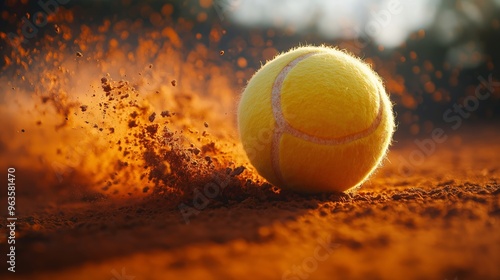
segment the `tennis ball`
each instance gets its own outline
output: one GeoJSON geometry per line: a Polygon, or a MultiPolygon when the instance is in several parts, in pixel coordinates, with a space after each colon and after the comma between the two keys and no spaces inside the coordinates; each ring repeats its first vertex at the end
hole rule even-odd
{"type": "Polygon", "coordinates": [[[250,161],[259,173],[271,183],[282,188],[304,193],[333,192],[341,192],[359,187],[380,164],[390,144],[394,128],[394,120],[391,103],[380,78],[370,67],[359,59],[335,48],[307,46],[293,49],[280,55],[268,62],[251,78],[242,95],[238,110],[238,128],[243,146],[250,161]]]}

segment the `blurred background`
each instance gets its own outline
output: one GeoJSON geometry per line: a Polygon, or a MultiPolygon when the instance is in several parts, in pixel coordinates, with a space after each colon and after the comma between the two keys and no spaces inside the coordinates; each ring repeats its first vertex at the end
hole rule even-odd
{"type": "MultiPolygon", "coordinates": [[[[413,135],[428,133],[437,125],[456,124],[452,119],[458,112],[443,116],[450,109],[470,101],[469,107],[474,109],[467,121],[494,122],[500,117],[500,88],[475,107],[475,100],[465,98],[475,95],[476,87],[486,80],[498,80],[500,76],[498,64],[500,57],[500,0],[420,0],[416,1],[378,0],[331,1],[325,0],[281,0],[277,1],[249,0],[120,1],[60,1],[61,8],[74,11],[70,26],[75,33],[80,32],[83,24],[94,30],[107,19],[112,26],[109,36],[116,39],[118,44],[128,48],[137,46],[144,30],[165,30],[170,26],[179,37],[170,41],[187,55],[201,44],[216,53],[224,50],[224,55],[214,58],[216,63],[232,63],[234,71],[234,97],[238,96],[246,82],[260,65],[280,52],[299,45],[314,44],[326,44],[345,49],[359,56],[372,65],[383,77],[394,101],[399,125],[398,134],[409,133],[413,135]],[[119,26],[127,26],[124,22],[132,24],[125,36],[119,26]]],[[[23,17],[28,13],[32,15],[41,9],[37,1],[26,1],[3,0],[1,31],[5,34],[16,31],[24,21],[23,17]]],[[[52,28],[40,28],[35,37],[21,45],[31,49],[46,33],[53,32],[52,28]]],[[[4,43],[1,51],[8,54],[9,45],[4,43]]]]}

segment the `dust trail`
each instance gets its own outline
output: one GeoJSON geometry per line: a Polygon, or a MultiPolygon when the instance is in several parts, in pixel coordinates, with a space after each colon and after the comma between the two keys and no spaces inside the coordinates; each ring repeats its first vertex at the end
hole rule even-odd
{"type": "Polygon", "coordinates": [[[0,34],[5,46],[0,87],[3,93],[0,105],[0,118],[6,120],[0,142],[2,168],[14,166],[23,174],[30,186],[25,195],[33,196],[55,192],[61,201],[82,200],[93,200],[115,195],[139,195],[158,194],[181,198],[190,196],[194,188],[203,187],[216,172],[231,177],[233,188],[244,188],[250,179],[252,186],[258,186],[263,181],[247,170],[235,177],[233,170],[251,169],[237,140],[234,111],[238,90],[232,81],[238,80],[233,73],[231,64],[220,59],[220,50],[210,49],[203,43],[195,43],[192,49],[184,48],[181,36],[191,43],[197,39],[188,32],[179,34],[167,26],[160,32],[156,29],[134,29],[131,22],[120,22],[113,24],[106,20],[99,26],[74,25],[70,20],[74,15],[72,11],[62,10],[52,20],[50,24],[57,27],[53,32],[48,32],[33,45],[11,47],[5,34],[0,34]]]}

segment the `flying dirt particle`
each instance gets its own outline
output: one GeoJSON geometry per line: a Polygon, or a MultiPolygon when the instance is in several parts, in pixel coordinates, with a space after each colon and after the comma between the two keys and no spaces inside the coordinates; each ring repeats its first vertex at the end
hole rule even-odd
{"type": "Polygon", "coordinates": [[[101,78],[102,87],[104,91],[105,93],[106,91],[106,95],[107,97],[110,93],[112,89],[110,84],[109,83],[108,79],[106,77],[102,77],[104,78],[101,78]]]}
{"type": "Polygon", "coordinates": [[[12,87],[12,90],[15,90],[15,87],[12,87]]]}
{"type": "Polygon", "coordinates": [[[111,186],[111,182],[107,182],[107,185],[101,188],[101,190],[106,191],[108,191],[109,190],[111,186]]]}
{"type": "Polygon", "coordinates": [[[143,193],[147,193],[148,192],[150,188],[148,187],[144,187],[143,189],[143,193]]]}
{"type": "Polygon", "coordinates": [[[171,113],[167,110],[163,111],[161,113],[162,118],[163,117],[171,117],[171,113]]]}
{"type": "Polygon", "coordinates": [[[153,122],[155,120],[156,114],[154,111],[149,117],[150,118],[148,118],[150,122],[153,122]]]}
{"type": "Polygon", "coordinates": [[[172,80],[171,82],[172,86],[174,86],[175,87],[177,83],[177,81],[176,80],[172,80]]]}
{"type": "Polygon", "coordinates": [[[112,133],[116,132],[115,131],[115,128],[111,127],[110,129],[109,127],[109,132],[112,133]]]}
{"type": "Polygon", "coordinates": [[[196,148],[191,148],[193,149],[189,149],[193,154],[197,155],[202,151],[200,149],[196,148]]]}
{"type": "Polygon", "coordinates": [[[138,125],[135,120],[131,120],[130,122],[129,120],[128,127],[131,128],[139,126],[138,125]]]}
{"type": "Polygon", "coordinates": [[[79,57],[83,57],[83,54],[80,52],[76,52],[76,56],[79,57]]]}
{"type": "Polygon", "coordinates": [[[208,163],[209,164],[213,163],[212,162],[212,160],[210,156],[205,156],[205,158],[204,158],[208,163]]]}
{"type": "Polygon", "coordinates": [[[36,122],[36,125],[41,125],[42,123],[40,120],[36,122]]]}
{"type": "Polygon", "coordinates": [[[25,131],[25,129],[21,129],[21,132],[24,133],[25,131]]]}
{"type": "Polygon", "coordinates": [[[82,112],[83,112],[87,111],[88,107],[87,105],[81,105],[80,108],[82,112]]]}
{"type": "Polygon", "coordinates": [[[149,66],[150,69],[154,67],[153,66],[151,63],[149,66]]]}
{"type": "Polygon", "coordinates": [[[146,131],[150,133],[151,137],[152,136],[157,133],[158,129],[158,124],[153,124],[155,125],[150,125],[146,127],[146,131]]]}
{"type": "Polygon", "coordinates": [[[56,24],[55,23],[54,28],[55,31],[58,35],[60,32],[60,27],[56,24]]]}
{"type": "Polygon", "coordinates": [[[204,125],[207,129],[209,126],[207,122],[204,122],[204,125]]]}
{"type": "Polygon", "coordinates": [[[240,175],[245,169],[245,167],[244,166],[240,166],[236,168],[235,168],[230,175],[232,177],[240,175]]]}
{"type": "Polygon", "coordinates": [[[130,116],[130,117],[134,118],[134,119],[138,117],[140,115],[135,111],[131,113],[130,116]]]}
{"type": "Polygon", "coordinates": [[[222,56],[226,53],[222,50],[220,52],[221,57],[222,56]]]}

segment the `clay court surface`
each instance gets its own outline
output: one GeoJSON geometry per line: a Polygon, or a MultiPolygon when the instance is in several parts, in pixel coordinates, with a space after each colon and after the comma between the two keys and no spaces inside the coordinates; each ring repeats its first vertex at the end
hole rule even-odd
{"type": "Polygon", "coordinates": [[[498,155],[500,148],[495,140],[500,136],[496,126],[476,128],[466,127],[449,135],[448,141],[437,146],[434,153],[425,158],[424,162],[403,174],[400,170],[401,157],[407,157],[417,148],[411,139],[400,139],[394,145],[384,165],[358,192],[347,195],[330,195],[306,196],[285,193],[270,196],[265,192],[228,202],[214,201],[186,224],[175,205],[168,205],[164,199],[156,199],[147,196],[139,199],[106,199],[88,202],[83,200],[65,203],[40,203],[48,198],[41,194],[35,204],[21,198],[18,203],[24,207],[19,224],[19,238],[18,273],[14,279],[114,279],[188,279],[497,279],[500,274],[498,263],[500,251],[500,196],[498,155]]]}

